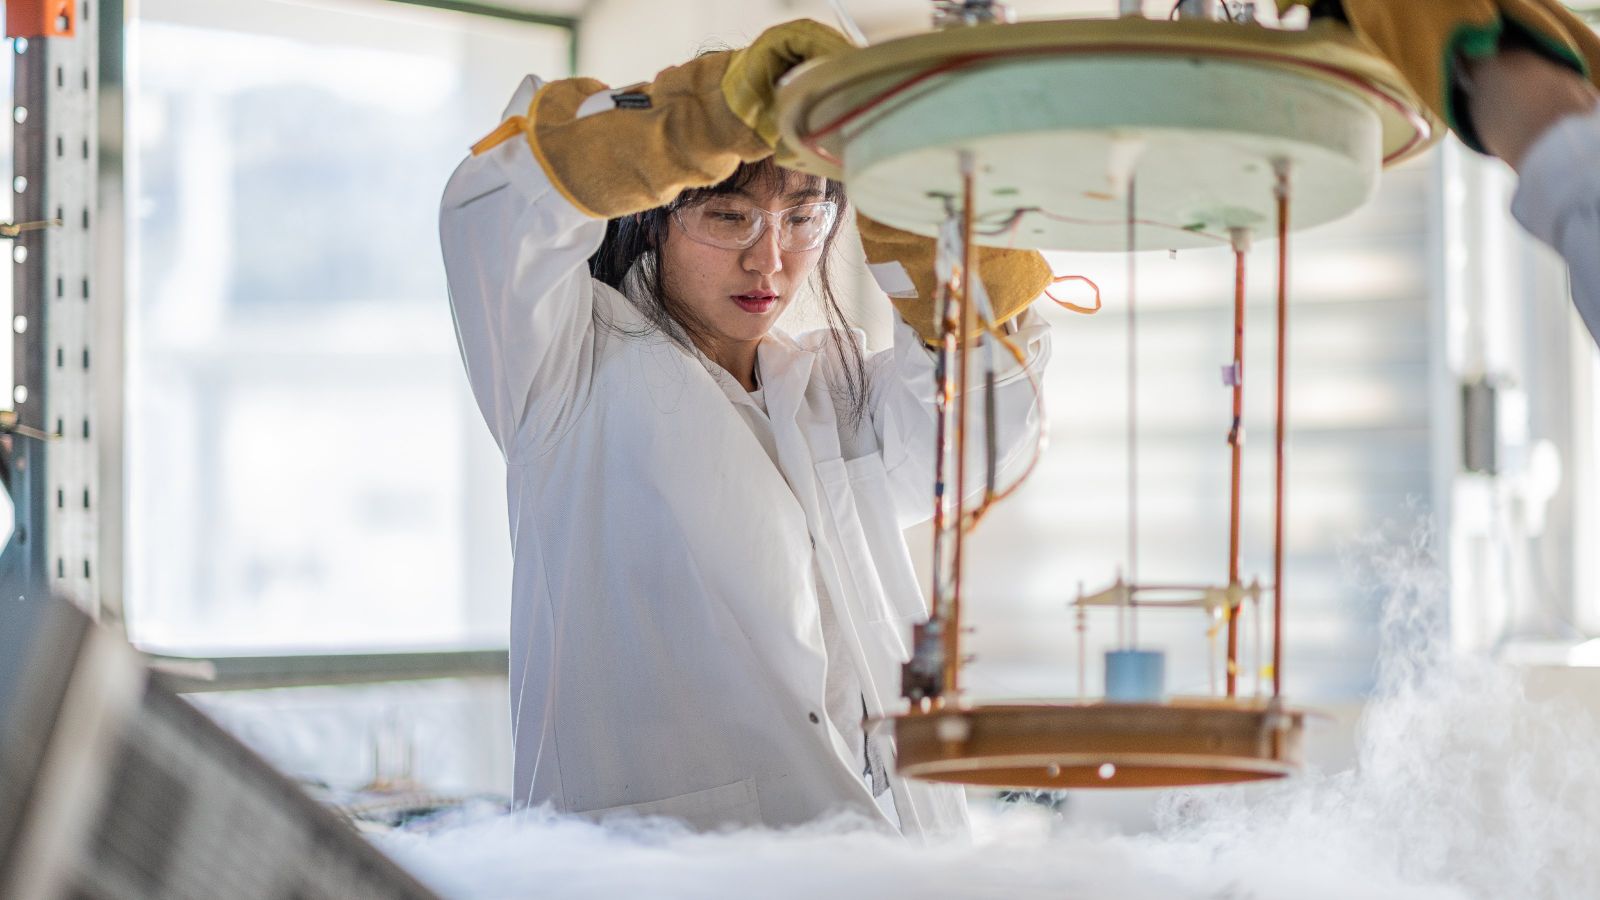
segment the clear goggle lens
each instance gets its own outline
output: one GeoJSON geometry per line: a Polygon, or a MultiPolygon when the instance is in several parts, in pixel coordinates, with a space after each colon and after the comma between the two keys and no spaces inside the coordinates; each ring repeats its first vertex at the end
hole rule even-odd
{"type": "Polygon", "coordinates": [[[778,246],[785,252],[803,252],[821,247],[830,232],[839,210],[834,201],[809,203],[774,212],[757,207],[745,201],[715,197],[675,211],[674,217],[690,239],[724,249],[746,249],[754,245],[771,225],[778,228],[778,246]]]}

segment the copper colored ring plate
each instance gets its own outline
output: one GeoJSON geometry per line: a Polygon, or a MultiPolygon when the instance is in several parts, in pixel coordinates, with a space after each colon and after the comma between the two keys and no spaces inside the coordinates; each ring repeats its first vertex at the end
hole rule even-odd
{"type": "Polygon", "coordinates": [[[1302,769],[1302,741],[1306,712],[1265,702],[1198,699],[1155,704],[981,704],[906,714],[890,719],[897,744],[897,769],[900,775],[930,781],[1014,789],[1111,788],[1153,788],[1227,784],[1287,777],[1302,769]]]}

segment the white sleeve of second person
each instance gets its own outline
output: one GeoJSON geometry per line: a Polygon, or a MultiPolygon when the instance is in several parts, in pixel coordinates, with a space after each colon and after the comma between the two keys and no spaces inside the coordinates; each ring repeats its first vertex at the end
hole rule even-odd
{"type": "MultiPolygon", "coordinates": [[[[559,432],[563,422],[579,409],[586,391],[588,364],[594,350],[593,285],[586,262],[603,240],[606,222],[583,215],[551,184],[522,135],[516,135],[482,154],[465,159],[448,181],[441,204],[440,233],[455,328],[472,390],[495,439],[509,460],[559,432]]],[[[522,81],[504,116],[523,115],[542,81],[531,76],[522,81]]]]}
{"type": "Polygon", "coordinates": [[[1539,138],[1524,159],[1511,209],[1516,219],[1537,238],[1557,250],[1568,263],[1573,301],[1595,341],[1600,344],[1600,107],[1587,114],[1566,117],[1539,138]]]}

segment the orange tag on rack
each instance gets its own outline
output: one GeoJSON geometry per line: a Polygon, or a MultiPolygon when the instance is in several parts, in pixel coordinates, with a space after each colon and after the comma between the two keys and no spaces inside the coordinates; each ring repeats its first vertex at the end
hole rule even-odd
{"type": "Polygon", "coordinates": [[[8,0],[5,4],[6,30],[7,37],[15,38],[68,37],[75,36],[78,15],[76,0],[8,0]]]}

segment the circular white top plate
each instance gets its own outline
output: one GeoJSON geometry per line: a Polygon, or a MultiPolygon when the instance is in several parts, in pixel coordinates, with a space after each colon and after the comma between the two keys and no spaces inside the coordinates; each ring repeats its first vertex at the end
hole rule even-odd
{"type": "Polygon", "coordinates": [[[961,204],[960,151],[971,151],[977,165],[977,213],[981,244],[1081,250],[1170,249],[1226,245],[1234,228],[1265,236],[1276,231],[1278,168],[1287,172],[1292,228],[1312,227],[1348,214],[1370,198],[1382,163],[1420,150],[1432,130],[1386,65],[1337,43],[1340,54],[1316,53],[1313,39],[1298,34],[1217,23],[1117,20],[982,26],[905,39],[810,65],[780,95],[782,125],[789,145],[800,149],[799,167],[844,176],[852,199],[867,216],[928,236],[961,204]]]}

